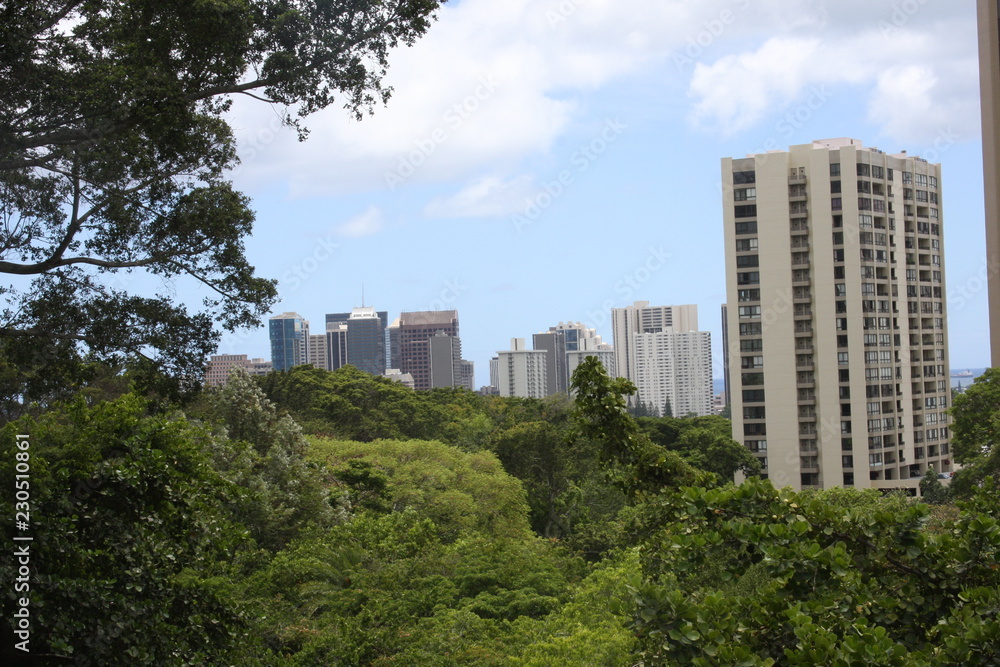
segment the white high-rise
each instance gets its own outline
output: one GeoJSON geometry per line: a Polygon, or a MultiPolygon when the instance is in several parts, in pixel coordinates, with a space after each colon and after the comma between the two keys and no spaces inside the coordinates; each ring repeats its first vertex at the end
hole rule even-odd
{"type": "Polygon", "coordinates": [[[543,398],[547,395],[546,368],[546,350],[527,350],[524,338],[511,339],[511,349],[507,351],[499,351],[497,359],[497,383],[500,396],[511,397],[543,398]]]}
{"type": "Polygon", "coordinates": [[[712,414],[712,367],[710,333],[698,330],[697,305],[663,306],[649,306],[648,301],[636,301],[632,306],[612,309],[615,365],[616,375],[629,379],[637,386],[637,394],[633,399],[662,414],[668,411],[675,416],[712,414]]]}

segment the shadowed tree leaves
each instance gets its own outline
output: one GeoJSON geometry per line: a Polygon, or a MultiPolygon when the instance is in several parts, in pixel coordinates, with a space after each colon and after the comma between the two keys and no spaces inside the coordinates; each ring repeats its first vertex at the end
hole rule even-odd
{"type": "Polygon", "coordinates": [[[201,377],[204,357],[218,345],[216,326],[229,330],[257,325],[276,299],[275,281],[259,278],[245,256],[243,240],[250,234],[254,217],[247,198],[232,189],[223,174],[238,162],[233,134],[225,116],[235,96],[250,97],[283,106],[283,120],[305,137],[302,118],[337,101],[358,118],[389,97],[390,89],[382,83],[392,48],[412,43],[427,30],[438,0],[370,0],[295,2],[284,0],[127,0],[121,3],[41,0],[16,2],[0,1],[0,217],[0,272],[11,276],[0,315],[0,356],[27,380],[10,395],[19,400],[50,395],[52,387],[29,382],[53,369],[70,370],[85,352],[110,364],[144,359],[151,370],[191,382],[201,377]],[[190,310],[177,302],[175,289],[188,283],[205,296],[199,310],[190,310]],[[150,276],[163,286],[155,296],[147,295],[150,276]]]}

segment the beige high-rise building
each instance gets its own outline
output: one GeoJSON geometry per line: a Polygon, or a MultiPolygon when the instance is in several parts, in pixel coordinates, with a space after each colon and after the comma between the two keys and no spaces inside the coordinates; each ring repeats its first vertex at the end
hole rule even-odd
{"type": "Polygon", "coordinates": [[[853,139],[832,139],[738,159],[724,158],[722,164],[727,290],[727,354],[734,435],[762,460],[765,474],[779,487],[809,488],[843,486],[915,489],[928,466],[939,472],[951,470],[947,408],[950,400],[944,272],[941,166],[904,153],[892,156],[853,139]]]}
{"type": "Polygon", "coordinates": [[[982,128],[987,262],[991,353],[991,366],[1000,366],[1000,2],[996,0],[978,0],[979,54],[982,118],[982,128]]]}

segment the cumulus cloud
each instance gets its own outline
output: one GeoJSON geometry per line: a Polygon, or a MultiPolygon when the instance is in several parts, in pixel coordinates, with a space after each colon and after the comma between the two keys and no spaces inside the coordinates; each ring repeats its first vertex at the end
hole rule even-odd
{"type": "Polygon", "coordinates": [[[336,227],[336,233],[341,236],[353,238],[357,238],[372,235],[380,231],[383,227],[382,211],[376,206],[371,206],[363,213],[336,227]]]}
{"type": "MultiPolygon", "coordinates": [[[[322,196],[357,191],[387,192],[412,185],[460,181],[488,172],[507,182],[526,169],[523,160],[547,154],[575,129],[588,111],[587,95],[622,80],[688,86],[691,124],[704,131],[734,134],[781,114],[812,86],[850,84],[859,106],[893,138],[920,143],[948,116],[969,125],[965,133],[974,133],[976,97],[975,26],[967,14],[957,18],[951,2],[924,0],[687,0],[464,0],[442,6],[438,20],[415,46],[391,54],[388,82],[395,89],[389,105],[359,123],[339,109],[330,108],[307,119],[311,137],[303,145],[279,125],[275,111],[247,100],[238,100],[232,116],[244,162],[237,177],[244,188],[285,182],[292,197],[322,196]],[[923,120],[905,122],[900,111],[915,102],[923,120]],[[896,77],[912,77],[920,70],[915,89],[904,86],[896,77]]],[[[455,200],[449,203],[472,211],[493,210],[455,200]]],[[[443,215],[448,209],[441,200],[429,208],[443,215]]]]}
{"type": "Polygon", "coordinates": [[[507,180],[499,176],[488,176],[477,179],[450,197],[433,199],[425,208],[425,214],[432,217],[500,217],[509,215],[523,209],[525,203],[534,193],[533,179],[527,175],[520,175],[507,180]]]}

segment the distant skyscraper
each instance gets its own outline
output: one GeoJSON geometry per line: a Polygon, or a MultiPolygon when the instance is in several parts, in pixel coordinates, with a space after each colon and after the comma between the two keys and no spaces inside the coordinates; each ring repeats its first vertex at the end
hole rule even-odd
{"type": "Polygon", "coordinates": [[[544,398],[546,394],[546,350],[528,350],[523,339],[511,339],[511,350],[498,352],[498,375],[499,395],[506,397],[544,398]]]}
{"type": "Polygon", "coordinates": [[[460,377],[460,385],[470,391],[475,391],[474,363],[472,361],[460,360],[460,366],[461,370],[460,377]]]}
{"type": "Polygon", "coordinates": [[[269,334],[271,346],[271,357],[274,371],[286,371],[295,366],[308,363],[308,347],[309,323],[299,314],[292,312],[286,312],[269,319],[269,334]]]}
{"type": "Polygon", "coordinates": [[[612,309],[616,374],[633,382],[638,390],[633,401],[642,403],[662,414],[668,406],[673,416],[684,416],[690,413],[705,415],[712,413],[712,367],[710,337],[708,332],[698,331],[697,305],[665,306],[649,306],[647,301],[637,301],[632,306],[612,309]]]}
{"type": "Polygon", "coordinates": [[[951,470],[947,406],[950,401],[940,166],[906,154],[889,155],[847,137],[792,146],[788,151],[722,159],[723,209],[727,286],[727,329],[733,434],[758,457],[775,486],[827,488],[837,486],[916,489],[927,467],[939,472],[951,470]]]}
{"type": "Polygon", "coordinates": [[[316,368],[325,370],[329,370],[329,366],[327,346],[327,338],[326,334],[318,334],[314,335],[310,334],[308,338],[308,355],[309,363],[316,368]]]}
{"type": "Polygon", "coordinates": [[[429,351],[430,379],[432,388],[452,388],[462,386],[461,369],[461,343],[458,337],[448,335],[442,331],[430,337],[427,342],[429,351]]]}
{"type": "Polygon", "coordinates": [[[326,335],[326,348],[327,366],[328,370],[335,371],[348,363],[348,326],[346,322],[330,321],[328,320],[326,324],[327,328],[326,335]]]}
{"type": "Polygon", "coordinates": [[[225,385],[232,371],[237,368],[241,368],[247,370],[251,369],[252,361],[244,354],[224,354],[211,356],[206,368],[205,385],[211,387],[219,387],[225,385]]]}
{"type": "Polygon", "coordinates": [[[534,334],[532,340],[534,350],[542,350],[546,352],[546,395],[551,395],[557,393],[567,393],[568,384],[566,351],[566,337],[564,331],[551,331],[534,334]]]}
{"type": "Polygon", "coordinates": [[[348,312],[330,313],[325,316],[328,334],[327,348],[331,358],[330,365],[332,371],[348,363],[366,372],[376,375],[384,374],[386,355],[385,345],[388,311],[378,311],[370,307],[357,307],[348,312]],[[330,332],[335,332],[335,336],[329,336],[330,332]]]}
{"type": "MultiPolygon", "coordinates": [[[[391,357],[399,360],[399,370],[413,376],[416,390],[432,389],[430,354],[430,339],[439,333],[459,339],[459,326],[457,310],[431,311],[405,312],[400,314],[398,330],[390,333],[390,338],[398,341],[398,350],[392,350],[391,357]]],[[[453,377],[459,374],[455,371],[453,377]]]]}
{"type": "Polygon", "coordinates": [[[348,335],[347,345],[348,349],[348,363],[366,372],[376,375],[382,375],[385,371],[385,328],[387,323],[388,315],[387,311],[376,312],[374,308],[366,307],[353,309],[347,321],[348,335]]]}

